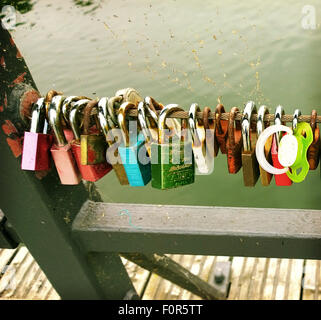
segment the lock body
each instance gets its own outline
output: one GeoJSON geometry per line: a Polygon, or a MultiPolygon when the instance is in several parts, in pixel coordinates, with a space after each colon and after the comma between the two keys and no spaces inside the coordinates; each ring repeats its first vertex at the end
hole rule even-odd
{"type": "Polygon", "coordinates": [[[151,147],[152,161],[152,187],[159,189],[169,189],[194,183],[195,179],[195,167],[194,158],[192,154],[192,143],[185,143],[181,140],[179,144],[160,144],[152,143],[151,147]]]}
{"type": "Polygon", "coordinates": [[[92,165],[83,165],[81,162],[81,146],[79,142],[75,140],[71,143],[71,148],[77,164],[83,179],[87,181],[94,182],[98,181],[100,179],[112,170],[112,166],[105,161],[106,162],[92,165]]]}
{"type": "MultiPolygon", "coordinates": [[[[282,169],[284,168],[280,163],[278,157],[278,149],[276,141],[276,137],[274,134],[273,137],[271,150],[271,154],[273,166],[278,169],[282,169]]],[[[275,175],[275,184],[278,186],[288,186],[292,185],[292,181],[291,180],[287,175],[286,173],[282,173],[284,174],[275,175]]]]}
{"type": "Polygon", "coordinates": [[[243,176],[244,186],[253,187],[254,187],[259,177],[260,173],[259,166],[258,162],[256,158],[255,148],[257,140],[257,134],[251,130],[250,140],[251,142],[251,150],[242,152],[242,160],[243,176]]]}
{"type": "Polygon", "coordinates": [[[107,144],[106,139],[102,135],[96,134],[92,134],[88,135],[81,135],[81,164],[84,165],[91,165],[98,164],[106,162],[106,156],[107,144]]]}
{"type": "Polygon", "coordinates": [[[242,148],[243,144],[240,130],[235,130],[234,134],[235,140],[235,144],[230,143],[230,142],[229,138],[226,145],[227,149],[227,154],[228,172],[232,174],[235,174],[241,169],[242,165],[242,148]]]}
{"type": "Polygon", "coordinates": [[[65,145],[66,146],[61,146],[53,145],[51,149],[51,154],[53,158],[60,180],[63,185],[76,185],[80,183],[82,177],[72,153],[71,148],[69,144],[65,145]]]}
{"type": "Polygon", "coordinates": [[[48,134],[37,133],[31,132],[24,132],[24,139],[22,157],[22,161],[21,166],[22,170],[40,171],[45,170],[50,170],[50,162],[51,162],[49,150],[53,142],[53,137],[48,134]]]}
{"type": "Polygon", "coordinates": [[[147,156],[147,152],[145,144],[145,140],[143,135],[139,134],[138,138],[136,143],[131,146],[127,147],[123,145],[119,146],[118,151],[122,161],[122,164],[126,173],[128,181],[131,186],[144,186],[150,182],[151,178],[151,165],[150,160],[147,156]]]}
{"type": "Polygon", "coordinates": [[[243,151],[242,154],[242,158],[243,176],[244,186],[248,186],[252,187],[255,186],[260,174],[259,166],[256,158],[255,151],[256,150],[253,150],[249,151],[243,151]]]}
{"type": "MultiPolygon", "coordinates": [[[[266,171],[260,166],[259,166],[261,182],[262,186],[266,186],[270,185],[273,175],[270,173],[266,171]]],[[[271,163],[272,163],[271,151],[272,141],[273,136],[270,136],[265,144],[264,149],[265,156],[268,162],[271,163]]]]}

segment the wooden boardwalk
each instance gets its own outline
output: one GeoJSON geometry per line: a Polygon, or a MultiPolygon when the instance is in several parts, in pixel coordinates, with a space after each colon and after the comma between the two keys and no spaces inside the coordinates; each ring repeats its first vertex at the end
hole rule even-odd
{"type": "MultiPolygon", "coordinates": [[[[176,255],[171,255],[171,257],[195,274],[207,281],[210,271],[218,261],[231,261],[231,282],[228,299],[235,300],[239,299],[246,300],[274,299],[279,300],[321,300],[320,261],[310,260],[277,259],[267,258],[221,257],[207,256],[176,255]]],[[[0,299],[23,299],[54,300],[61,299],[25,246],[12,250],[6,249],[0,250],[0,299]]],[[[124,263],[137,291],[144,300],[157,299],[180,300],[180,299],[195,300],[200,298],[162,278],[143,269],[123,258],[124,263]]]]}

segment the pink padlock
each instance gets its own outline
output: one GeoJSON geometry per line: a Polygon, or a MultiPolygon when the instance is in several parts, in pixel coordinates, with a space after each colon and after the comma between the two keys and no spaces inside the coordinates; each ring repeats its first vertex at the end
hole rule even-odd
{"type": "Polygon", "coordinates": [[[72,153],[70,145],[65,136],[61,124],[61,107],[64,100],[64,96],[58,95],[53,97],[49,109],[48,114],[49,122],[53,130],[56,140],[56,144],[55,142],[51,149],[51,152],[61,183],[65,185],[75,185],[80,183],[82,177],[78,168],[75,160],[72,153]]]}
{"type": "Polygon", "coordinates": [[[40,171],[45,171],[50,169],[50,162],[51,162],[49,150],[52,144],[53,140],[51,135],[47,134],[48,127],[48,123],[45,119],[45,111],[44,98],[39,98],[33,106],[32,111],[32,117],[30,131],[24,133],[24,142],[23,147],[21,167],[23,170],[40,171]]]}

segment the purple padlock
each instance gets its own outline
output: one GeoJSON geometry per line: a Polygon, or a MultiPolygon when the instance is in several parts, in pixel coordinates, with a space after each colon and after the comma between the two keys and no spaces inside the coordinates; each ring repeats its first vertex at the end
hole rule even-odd
{"type": "Polygon", "coordinates": [[[50,169],[50,164],[51,160],[49,151],[53,142],[53,137],[47,133],[48,129],[48,124],[45,118],[45,113],[44,98],[39,98],[33,106],[32,111],[32,117],[30,131],[24,133],[24,139],[22,157],[22,161],[21,166],[22,170],[41,171],[45,171],[50,169]]]}

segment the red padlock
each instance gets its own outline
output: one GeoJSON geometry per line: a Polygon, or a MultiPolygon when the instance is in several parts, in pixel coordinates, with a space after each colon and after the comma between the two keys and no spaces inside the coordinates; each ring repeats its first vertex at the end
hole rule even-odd
{"type": "Polygon", "coordinates": [[[79,171],[74,158],[72,154],[70,145],[66,139],[62,128],[61,119],[61,108],[64,98],[64,97],[60,95],[55,95],[52,99],[51,103],[49,107],[48,114],[49,122],[53,130],[56,139],[56,143],[51,147],[51,152],[61,183],[65,185],[75,185],[80,183],[81,179],[81,175],[79,171]]]}
{"type": "Polygon", "coordinates": [[[81,165],[81,145],[80,138],[81,140],[80,119],[80,115],[81,111],[85,108],[85,112],[90,114],[92,109],[98,104],[98,101],[92,100],[94,101],[87,102],[89,101],[84,99],[76,102],[72,108],[69,115],[69,121],[74,134],[75,139],[71,143],[71,147],[79,169],[82,175],[83,179],[87,181],[96,182],[112,170],[112,167],[107,161],[102,163],[90,165],[81,165]]]}
{"type": "MultiPolygon", "coordinates": [[[[271,151],[272,162],[274,167],[280,169],[285,168],[279,163],[278,156],[278,146],[280,139],[280,138],[279,134],[275,134],[273,137],[271,151]]],[[[282,174],[276,175],[274,175],[275,179],[275,184],[278,186],[288,186],[292,185],[292,180],[288,177],[286,173],[282,174]]],[[[284,110],[282,106],[280,104],[276,109],[275,115],[275,119],[274,123],[280,125],[284,124],[281,120],[283,113],[284,115],[284,110]]]]}
{"type": "Polygon", "coordinates": [[[45,111],[44,98],[40,98],[33,106],[32,111],[32,116],[30,132],[24,132],[24,140],[21,166],[22,170],[41,171],[46,171],[50,169],[50,162],[51,162],[49,150],[52,144],[53,140],[51,135],[47,134],[48,124],[45,118],[45,111]]]}

